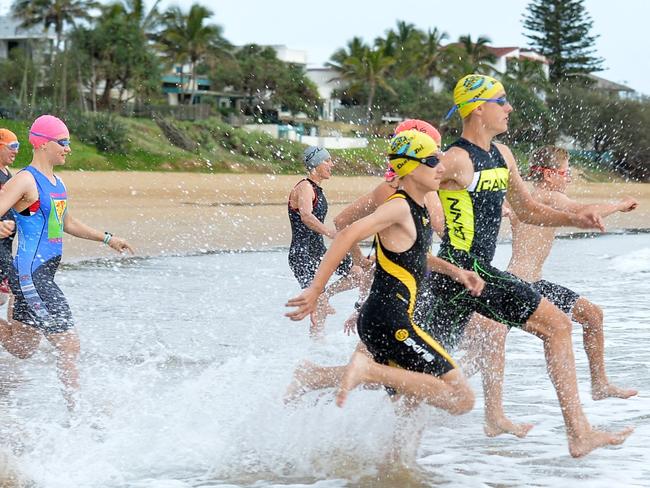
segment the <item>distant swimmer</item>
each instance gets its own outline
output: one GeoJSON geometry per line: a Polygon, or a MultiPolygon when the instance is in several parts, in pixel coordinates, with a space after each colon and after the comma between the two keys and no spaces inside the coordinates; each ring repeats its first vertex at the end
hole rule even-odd
{"type": "MultiPolygon", "coordinates": [[[[571,336],[571,322],[567,316],[529,284],[513,275],[492,266],[501,219],[503,200],[507,198],[512,210],[520,220],[528,224],[603,229],[600,215],[592,209],[585,209],[576,213],[556,210],[533,199],[519,174],[514,156],[506,145],[492,142],[496,136],[507,131],[509,115],[514,110],[507,98],[504,86],[495,78],[474,73],[459,80],[453,92],[454,106],[449,115],[456,111],[461,114],[463,127],[461,137],[440,157],[446,173],[441,178],[439,194],[445,214],[446,230],[438,256],[457,266],[475,271],[487,282],[481,296],[471,296],[457,283],[438,273],[432,273],[429,291],[430,326],[433,334],[441,338],[449,348],[458,342],[471,315],[476,312],[483,316],[511,327],[517,327],[538,337],[543,341],[548,372],[558,397],[566,425],[570,455],[576,457],[582,456],[599,447],[623,443],[633,429],[610,433],[593,429],[586,418],[579,399],[571,336]]],[[[509,431],[511,425],[493,427],[509,431]]]]}
{"type": "MultiPolygon", "coordinates": [[[[438,159],[438,146],[432,138],[416,130],[407,130],[391,138],[389,155],[395,171],[400,178],[401,188],[371,214],[355,222],[339,232],[319,267],[312,284],[299,296],[288,301],[287,306],[297,309],[286,314],[293,320],[300,320],[314,310],[319,296],[342,258],[358,241],[376,234],[376,270],[369,296],[362,308],[358,323],[358,331],[363,344],[357,347],[347,367],[326,368],[310,364],[307,372],[296,376],[297,380],[310,389],[331,386],[332,378],[340,379],[336,402],[342,407],[350,390],[361,385],[382,385],[399,394],[403,394],[413,403],[424,402],[457,415],[470,411],[474,403],[474,395],[462,373],[438,339],[424,331],[413,319],[416,296],[428,266],[435,260],[430,254],[432,234],[429,215],[424,202],[426,194],[437,189],[440,177],[444,170],[438,159]]],[[[460,274],[468,273],[453,267],[460,274]]],[[[480,285],[473,293],[480,293],[480,285]]]]}
{"type": "MultiPolygon", "coordinates": [[[[43,335],[56,348],[58,376],[64,387],[64,395],[68,408],[74,408],[74,395],[79,387],[77,363],[80,346],[70,308],[64,295],[53,280],[61,259],[63,234],[66,233],[80,238],[102,242],[117,251],[133,253],[133,249],[126,241],[107,232],[101,232],[81,222],[70,214],[66,188],[60,178],[54,174],[54,168],[64,164],[71,151],[69,131],[63,121],[51,115],[43,115],[36,119],[29,132],[29,140],[34,149],[32,162],[12,178],[0,191],[0,215],[12,209],[18,236],[18,245],[15,260],[15,272],[10,273],[10,284],[15,300],[12,319],[9,324],[0,326],[0,341],[7,351],[21,359],[29,358],[34,354],[43,335]]],[[[2,231],[6,235],[14,226],[3,223],[2,231]]]]}
{"type": "MultiPolygon", "coordinates": [[[[321,185],[322,181],[329,179],[334,164],[328,151],[323,147],[309,146],[304,151],[303,163],[308,173],[307,177],[300,180],[291,191],[288,200],[288,213],[291,226],[292,238],[288,257],[289,265],[301,288],[309,287],[320,263],[327,250],[324,241],[324,235],[333,240],[337,229],[326,226],[324,222],[328,211],[328,203],[321,185]]],[[[329,311],[328,294],[356,287],[360,269],[353,267],[351,256],[343,257],[335,272],[344,278],[331,286],[321,298],[318,309],[311,316],[310,334],[314,337],[322,336],[325,317],[329,311]]]]}
{"type": "MultiPolygon", "coordinates": [[[[14,163],[20,147],[17,137],[12,131],[4,128],[0,128],[0,189],[5,185],[12,175],[8,167],[14,163]]],[[[13,260],[12,251],[14,232],[8,237],[0,239],[0,304],[4,304],[9,300],[10,292],[8,281],[9,271],[13,269],[13,260]]],[[[13,220],[9,211],[0,218],[1,221],[9,220],[13,220]]],[[[11,309],[11,302],[8,308],[11,309]]]]}

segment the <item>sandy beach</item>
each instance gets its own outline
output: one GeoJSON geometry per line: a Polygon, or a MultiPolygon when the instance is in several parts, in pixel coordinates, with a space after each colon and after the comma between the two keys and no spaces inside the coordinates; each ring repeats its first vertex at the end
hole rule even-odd
{"type": "MultiPolygon", "coordinates": [[[[61,172],[61,176],[68,188],[70,211],[78,218],[95,227],[127,238],[134,246],[139,256],[151,256],[189,253],[212,250],[263,249],[289,246],[290,232],[286,207],[286,199],[291,188],[301,177],[296,175],[220,174],[120,172],[61,172]]],[[[606,220],[608,230],[650,227],[650,185],[627,183],[598,183],[574,182],[568,193],[582,202],[609,201],[628,195],[637,199],[641,205],[636,211],[625,214],[617,213],[606,220]]],[[[378,177],[334,177],[323,185],[330,204],[328,219],[332,219],[344,206],[372,188],[380,181],[378,177]]],[[[113,252],[99,243],[85,241],[67,236],[65,242],[64,261],[71,262],[93,258],[114,256],[113,252]]],[[[505,238],[508,233],[508,224],[502,230],[505,238]]]]}

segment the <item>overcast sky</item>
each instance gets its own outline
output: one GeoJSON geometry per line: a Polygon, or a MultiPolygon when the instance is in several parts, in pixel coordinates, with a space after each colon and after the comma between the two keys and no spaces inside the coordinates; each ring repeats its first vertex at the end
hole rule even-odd
{"type": "MultiPolygon", "coordinates": [[[[213,22],[221,25],[228,40],[233,43],[283,44],[290,48],[307,51],[309,64],[321,64],[329,59],[330,55],[355,35],[370,41],[383,34],[399,20],[410,22],[422,29],[436,27],[448,33],[452,40],[469,33],[474,39],[482,34],[490,38],[493,46],[527,46],[527,41],[522,32],[522,16],[530,0],[498,0],[491,2],[476,0],[453,1],[447,0],[422,0],[418,2],[377,0],[328,0],[324,1],[294,0],[198,0],[214,12],[213,22]]],[[[650,0],[585,0],[585,6],[594,21],[592,33],[599,35],[596,45],[598,55],[604,58],[606,70],[597,74],[613,81],[624,83],[645,94],[650,95],[650,61],[647,54],[646,22],[650,15],[650,0]]],[[[161,6],[177,5],[186,10],[194,1],[187,0],[163,0],[161,6]]],[[[0,13],[7,13],[12,1],[0,0],[0,13]]]]}

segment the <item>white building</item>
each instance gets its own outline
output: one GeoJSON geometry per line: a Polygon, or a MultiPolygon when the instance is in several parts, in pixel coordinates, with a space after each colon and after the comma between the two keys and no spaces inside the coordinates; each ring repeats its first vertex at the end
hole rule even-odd
{"type": "Polygon", "coordinates": [[[36,26],[26,29],[19,27],[21,21],[11,16],[0,16],[0,59],[7,59],[11,50],[15,48],[21,48],[30,53],[34,46],[30,46],[30,41],[53,43],[56,39],[56,34],[52,31],[47,31],[41,26],[36,26]]]}

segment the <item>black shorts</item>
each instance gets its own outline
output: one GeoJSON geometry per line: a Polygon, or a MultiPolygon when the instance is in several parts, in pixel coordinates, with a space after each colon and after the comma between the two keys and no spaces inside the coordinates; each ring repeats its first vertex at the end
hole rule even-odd
{"type": "Polygon", "coordinates": [[[456,368],[456,365],[451,357],[440,343],[411,320],[403,304],[388,305],[384,303],[385,297],[375,299],[370,299],[366,301],[361,310],[357,323],[359,336],[377,363],[398,367],[412,371],[440,376],[456,368]]]}
{"type": "Polygon", "coordinates": [[[566,314],[571,315],[574,307],[580,295],[569,289],[560,285],[544,280],[540,280],[532,283],[532,287],[552,303],[563,312],[566,314]]]}
{"type": "Polygon", "coordinates": [[[5,239],[0,239],[0,282],[1,282],[10,275],[13,271],[12,240],[10,237],[5,239]]]}
{"type": "MultiPolygon", "coordinates": [[[[289,266],[298,282],[303,289],[310,286],[326,250],[321,253],[317,253],[305,251],[295,248],[291,248],[288,255],[289,266]]],[[[347,254],[343,261],[342,260],[335,272],[337,275],[344,276],[348,275],[353,265],[351,255],[347,254]]]]}
{"type": "Polygon", "coordinates": [[[65,332],[74,326],[71,311],[67,301],[63,293],[53,280],[60,261],[60,256],[46,261],[32,273],[31,278],[33,285],[33,290],[26,288],[24,293],[20,285],[16,271],[11,273],[9,279],[11,289],[15,299],[12,319],[41,330],[45,334],[56,334],[65,332]],[[28,292],[33,298],[29,300],[24,296],[28,292]]]}
{"type": "Polygon", "coordinates": [[[541,300],[541,295],[528,283],[507,272],[498,269],[474,256],[464,252],[455,252],[441,257],[461,268],[474,271],[485,281],[485,286],[480,296],[474,298],[465,287],[446,275],[432,272],[418,300],[418,312],[415,318],[425,325],[432,335],[439,338],[447,348],[452,349],[456,347],[472,313],[477,313],[492,320],[502,323],[509,327],[522,327],[537,309],[541,300]]]}

